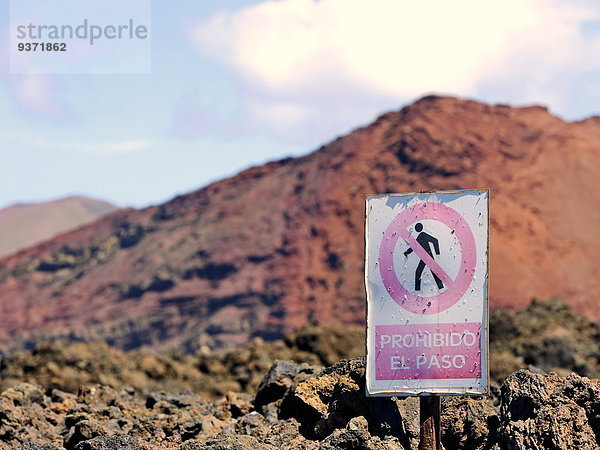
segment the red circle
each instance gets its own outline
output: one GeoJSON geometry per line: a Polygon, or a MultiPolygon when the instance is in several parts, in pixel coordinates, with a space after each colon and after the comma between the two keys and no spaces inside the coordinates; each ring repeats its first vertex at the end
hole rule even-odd
{"type": "Polygon", "coordinates": [[[382,280],[390,296],[404,309],[415,314],[425,315],[438,313],[448,309],[460,300],[470,285],[474,276],[476,263],[476,247],[473,233],[469,225],[462,215],[452,208],[444,204],[431,202],[422,202],[409,207],[398,214],[389,225],[384,233],[379,253],[379,267],[382,280]],[[461,249],[461,265],[457,276],[452,285],[443,292],[437,295],[429,297],[421,297],[407,290],[398,279],[394,266],[394,253],[397,242],[401,235],[408,233],[408,227],[417,221],[427,219],[435,220],[443,223],[455,232],[461,249]]]}

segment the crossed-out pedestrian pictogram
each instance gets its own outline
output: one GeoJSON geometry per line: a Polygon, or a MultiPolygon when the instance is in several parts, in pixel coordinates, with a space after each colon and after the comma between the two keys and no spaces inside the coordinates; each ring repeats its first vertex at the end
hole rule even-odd
{"type": "Polygon", "coordinates": [[[379,253],[379,269],[383,283],[389,294],[401,307],[410,312],[423,315],[439,313],[451,307],[461,299],[472,282],[475,271],[477,254],[473,232],[464,217],[454,209],[442,203],[430,202],[421,202],[406,208],[397,215],[389,225],[383,235],[379,253]],[[435,260],[429,244],[434,246],[435,253],[439,254],[438,240],[423,231],[423,227],[420,222],[428,219],[441,222],[452,230],[457,238],[461,249],[460,267],[455,278],[451,277],[443,267],[435,260]],[[394,256],[399,238],[403,240],[410,248],[404,252],[405,257],[414,252],[420,259],[415,276],[415,292],[420,292],[421,275],[426,265],[429,268],[441,293],[426,297],[410,291],[400,282],[394,263],[394,256]],[[416,222],[415,229],[419,234],[415,240],[408,228],[416,222]]]}

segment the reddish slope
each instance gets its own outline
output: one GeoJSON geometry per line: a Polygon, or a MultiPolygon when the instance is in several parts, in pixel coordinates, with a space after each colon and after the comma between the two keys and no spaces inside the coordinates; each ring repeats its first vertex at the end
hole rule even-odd
{"type": "Polygon", "coordinates": [[[306,157],[281,161],[257,167],[156,207],[118,212],[101,221],[0,262],[5,268],[0,274],[0,312],[6,319],[0,339],[37,333],[64,334],[83,339],[102,337],[125,348],[143,345],[235,345],[254,335],[272,336],[312,319],[324,322],[362,323],[364,319],[363,254],[364,194],[483,187],[491,188],[491,307],[523,307],[534,297],[560,296],[579,311],[600,320],[594,297],[600,285],[596,257],[600,252],[600,192],[595,183],[600,166],[600,118],[594,118],[578,123],[566,123],[539,107],[514,109],[446,98],[426,98],[400,111],[383,115],[375,123],[336,140],[306,157]]]}
{"type": "Polygon", "coordinates": [[[58,234],[96,220],[100,217],[116,210],[117,207],[107,202],[79,196],[71,196],[62,199],[40,203],[26,204],[17,204],[0,210],[0,257],[4,256],[37,243],[47,240],[58,234]]]}

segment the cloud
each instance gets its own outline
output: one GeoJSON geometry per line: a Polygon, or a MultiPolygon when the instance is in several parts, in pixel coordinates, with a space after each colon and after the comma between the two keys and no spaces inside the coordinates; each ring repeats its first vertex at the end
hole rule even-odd
{"type": "Polygon", "coordinates": [[[73,141],[55,140],[48,138],[20,135],[13,133],[0,131],[0,137],[18,142],[25,145],[65,151],[83,153],[98,156],[107,156],[140,152],[156,146],[157,142],[151,140],[137,139],[130,139],[111,141],[71,140],[73,141]]]}
{"type": "MultiPolygon", "coordinates": [[[[17,110],[36,119],[42,119],[54,122],[61,122],[72,119],[75,115],[71,106],[66,100],[67,87],[65,83],[57,75],[43,74],[17,75],[9,73],[7,64],[6,70],[0,71],[0,81],[3,81],[17,110]]],[[[0,53],[5,55],[5,62],[8,63],[10,50],[9,26],[0,30],[0,53]]],[[[34,55],[29,56],[33,61],[34,55]]]]}
{"type": "Polygon", "coordinates": [[[110,142],[96,143],[90,143],[84,144],[80,143],[70,144],[72,146],[74,145],[83,151],[98,155],[108,155],[140,152],[149,149],[155,145],[154,141],[141,139],[139,140],[127,140],[110,142]]]}
{"type": "Polygon", "coordinates": [[[54,121],[63,121],[73,117],[73,112],[69,104],[65,101],[64,96],[66,88],[64,84],[55,76],[49,75],[38,74],[34,75],[12,75],[10,81],[10,88],[16,105],[19,110],[29,115],[54,121]]]}
{"type": "MultiPolygon", "coordinates": [[[[237,75],[245,91],[248,112],[256,121],[281,130],[289,129],[292,124],[310,126],[326,107],[329,114],[339,114],[340,120],[349,119],[365,109],[373,110],[431,92],[480,97],[509,96],[496,99],[517,102],[546,101],[560,86],[555,108],[568,108],[568,91],[582,88],[571,84],[582,78],[573,75],[600,70],[600,33],[590,32],[600,29],[600,9],[593,2],[579,1],[504,0],[500,2],[483,2],[479,0],[430,1],[424,2],[393,0],[283,0],[265,2],[236,11],[223,12],[194,24],[188,37],[201,53],[228,67],[237,75]]],[[[586,89],[592,90],[592,82],[588,80],[586,89]]]]}
{"type": "Polygon", "coordinates": [[[187,98],[187,101],[181,101],[176,106],[173,115],[173,121],[171,129],[171,134],[176,137],[185,139],[208,135],[229,138],[234,138],[247,135],[249,131],[248,124],[235,115],[220,111],[201,105],[195,104],[187,98]]]}
{"type": "Polygon", "coordinates": [[[258,122],[262,122],[274,124],[277,128],[286,130],[294,127],[294,125],[306,119],[310,112],[307,108],[297,103],[291,102],[270,102],[266,103],[258,102],[253,104],[249,103],[249,109],[258,122]]]}

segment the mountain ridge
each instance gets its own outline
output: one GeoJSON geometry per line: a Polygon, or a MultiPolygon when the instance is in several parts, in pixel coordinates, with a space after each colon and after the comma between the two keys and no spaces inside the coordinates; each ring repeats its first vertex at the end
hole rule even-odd
{"type": "Polygon", "coordinates": [[[0,258],[6,256],[50,239],[64,232],[93,221],[98,218],[117,210],[116,206],[108,202],[78,195],[74,195],[50,201],[30,203],[19,202],[0,209],[0,229],[2,233],[0,237],[0,258]]]}
{"type": "Polygon", "coordinates": [[[302,157],[286,159],[251,168],[193,192],[141,210],[123,210],[73,232],[0,261],[0,309],[12,319],[0,338],[6,342],[14,338],[26,346],[39,339],[60,335],[82,340],[102,339],[123,348],[182,346],[191,350],[203,345],[217,348],[241,345],[252,335],[272,339],[309,321],[364,324],[363,254],[364,196],[368,194],[486,187],[491,189],[491,307],[521,309],[534,297],[561,296],[572,307],[594,319],[599,319],[589,294],[599,287],[598,271],[591,262],[600,245],[595,229],[600,222],[600,213],[588,206],[600,203],[600,194],[595,187],[595,173],[600,167],[597,147],[600,142],[600,119],[566,122],[539,106],[512,108],[444,97],[426,97],[399,111],[382,114],[377,120],[302,157]],[[17,308],[11,308],[9,299],[17,299],[17,308]],[[37,337],[25,332],[36,327],[37,337]]]}

